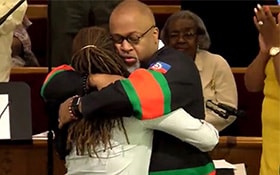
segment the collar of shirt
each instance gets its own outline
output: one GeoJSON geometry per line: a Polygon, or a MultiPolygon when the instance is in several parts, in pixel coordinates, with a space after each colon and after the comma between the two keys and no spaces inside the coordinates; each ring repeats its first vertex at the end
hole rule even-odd
{"type": "Polygon", "coordinates": [[[164,44],[160,39],[158,45],[158,50],[160,50],[163,46],[164,48],[164,44]]]}
{"type": "Polygon", "coordinates": [[[201,72],[203,69],[203,62],[201,54],[201,50],[197,50],[195,59],[195,63],[197,67],[197,69],[201,72]]]}

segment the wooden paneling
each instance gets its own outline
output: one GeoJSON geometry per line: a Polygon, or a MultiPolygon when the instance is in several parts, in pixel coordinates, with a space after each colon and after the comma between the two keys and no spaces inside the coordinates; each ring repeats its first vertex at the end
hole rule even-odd
{"type": "MultiPolygon", "coordinates": [[[[30,4],[29,6],[28,4],[27,15],[31,20],[36,19],[44,19],[48,17],[48,8],[46,4],[30,4]]],[[[181,6],[179,5],[149,5],[149,6],[155,15],[158,15],[165,14],[169,15],[175,12],[180,10],[181,8],[181,6]]]]}
{"type": "MultiPolygon", "coordinates": [[[[39,141],[41,140],[34,140],[33,144],[25,145],[18,145],[8,144],[8,145],[0,143],[0,175],[47,175],[47,163],[48,159],[47,154],[47,140],[39,141]]],[[[213,159],[224,159],[231,163],[245,163],[247,167],[247,171],[248,175],[257,175],[259,171],[259,165],[261,153],[261,149],[262,139],[258,137],[221,137],[219,143],[214,150],[209,153],[213,159]]],[[[54,159],[54,175],[62,175],[65,173],[64,162],[60,160],[55,152],[53,153],[54,159]]]]}
{"type": "Polygon", "coordinates": [[[39,19],[46,19],[48,16],[48,10],[47,5],[43,4],[31,4],[33,5],[28,5],[27,11],[26,14],[29,18],[30,20],[39,19]]]}
{"type": "Polygon", "coordinates": [[[269,7],[272,13],[276,15],[280,12],[280,6],[278,5],[270,5],[269,7]]]}
{"type": "Polygon", "coordinates": [[[216,148],[212,151],[210,153],[211,157],[216,160],[223,159],[224,159],[229,162],[234,164],[239,163],[245,163],[247,172],[247,175],[258,175],[259,173],[260,162],[262,149],[262,138],[260,137],[231,137],[227,136],[229,137],[220,137],[220,139],[219,143],[216,148]]]}
{"type": "MultiPolygon", "coordinates": [[[[0,143],[0,175],[47,175],[47,165],[48,161],[47,146],[47,141],[37,141],[39,140],[33,142],[33,144],[4,144],[0,143]]],[[[60,160],[54,151],[54,175],[62,175],[65,173],[64,162],[60,160]]]]}

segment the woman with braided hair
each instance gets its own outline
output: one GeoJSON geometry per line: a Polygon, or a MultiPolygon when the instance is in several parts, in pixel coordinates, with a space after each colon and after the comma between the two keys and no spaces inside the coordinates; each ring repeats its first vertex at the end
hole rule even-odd
{"type": "MultiPolygon", "coordinates": [[[[205,151],[211,150],[218,143],[218,135],[213,126],[205,122],[192,117],[182,109],[176,110],[164,116],[151,120],[140,120],[135,117],[125,117],[117,116],[113,114],[104,116],[102,111],[94,114],[94,115],[103,117],[83,118],[82,119],[71,104],[69,111],[72,115],[73,121],[57,130],[58,136],[60,136],[62,131],[66,131],[68,153],[66,159],[67,175],[82,174],[91,174],[144,175],[148,174],[151,152],[153,134],[152,129],[161,130],[195,146],[199,149],[205,151]]],[[[106,91],[106,86],[111,83],[129,76],[126,66],[121,58],[115,53],[114,46],[109,34],[105,29],[97,27],[89,27],[81,30],[74,39],[73,48],[72,66],[64,65],[58,67],[52,70],[47,77],[42,87],[41,94],[47,102],[54,100],[59,104],[69,97],[73,96],[72,101],[72,105],[76,98],[75,94],[81,96],[97,89],[88,86],[88,75],[92,74],[96,75],[101,74],[114,74],[110,81],[96,83],[104,85],[96,87],[102,91],[106,91]]],[[[109,109],[105,109],[107,114],[109,109]]],[[[58,112],[56,108],[56,117],[58,112]]],[[[63,146],[62,143],[57,145],[63,146]]],[[[114,98],[114,93],[111,97],[114,98]]],[[[119,109],[120,111],[126,109],[119,109]]]]}
{"type": "MultiPolygon", "coordinates": [[[[106,30],[102,28],[96,27],[92,27],[88,28],[84,28],[79,31],[73,42],[73,54],[71,63],[73,68],[77,71],[85,75],[99,73],[105,73],[109,74],[120,75],[123,77],[128,77],[129,73],[122,59],[115,53],[113,44],[106,30]]],[[[126,138],[127,138],[125,130],[123,123],[122,117],[118,116],[119,117],[98,118],[97,120],[91,121],[84,119],[79,120],[73,123],[69,129],[68,140],[69,143],[66,145],[70,148],[74,144],[77,148],[77,153],[81,153],[84,154],[85,150],[85,145],[87,145],[87,151],[89,154],[91,153],[90,148],[93,148],[94,153],[98,156],[95,149],[101,142],[106,151],[107,147],[113,148],[110,142],[112,130],[116,125],[124,131],[126,138]]]]}

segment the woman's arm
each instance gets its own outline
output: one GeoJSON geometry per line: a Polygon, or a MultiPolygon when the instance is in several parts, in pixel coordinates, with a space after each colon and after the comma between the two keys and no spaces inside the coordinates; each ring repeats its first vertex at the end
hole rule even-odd
{"type": "Polygon", "coordinates": [[[277,80],[279,85],[280,85],[280,54],[279,54],[272,58],[273,60],[274,67],[277,80]]]}
{"type": "Polygon", "coordinates": [[[245,85],[248,91],[253,92],[257,92],[262,90],[264,86],[265,72],[265,68],[268,61],[270,57],[268,53],[266,52],[259,51],[258,55],[256,57],[250,65],[248,66],[244,76],[245,85]]]}
{"type": "Polygon", "coordinates": [[[215,127],[203,120],[197,119],[193,117],[183,109],[180,108],[168,114],[163,116],[156,119],[142,121],[145,127],[156,130],[159,130],[174,136],[181,140],[194,146],[200,150],[204,152],[210,151],[216,146],[219,141],[219,136],[218,132],[215,127]]]}
{"type": "MultiPolygon", "coordinates": [[[[257,8],[254,9],[255,13],[254,20],[255,25],[259,32],[259,40],[260,52],[254,60],[249,66],[245,74],[245,85],[249,91],[258,91],[262,90],[264,85],[265,73],[264,71],[267,63],[271,56],[270,49],[273,47],[280,47],[280,25],[279,27],[280,14],[278,14],[276,19],[271,12],[268,6],[257,5],[257,8]]],[[[276,77],[279,84],[280,84],[280,69],[279,71],[280,66],[279,53],[272,57],[275,70],[276,77]]]]}

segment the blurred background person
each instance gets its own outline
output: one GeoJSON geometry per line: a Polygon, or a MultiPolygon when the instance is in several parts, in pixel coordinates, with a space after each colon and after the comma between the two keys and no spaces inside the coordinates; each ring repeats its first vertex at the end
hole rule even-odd
{"type": "Polygon", "coordinates": [[[263,7],[259,5],[254,9],[255,13],[254,20],[255,25],[259,32],[259,53],[248,67],[245,74],[245,85],[249,92],[254,92],[263,91],[264,97],[262,107],[262,153],[260,175],[279,174],[280,170],[280,135],[279,137],[280,129],[280,60],[280,27],[279,23],[280,19],[280,14],[277,15],[277,19],[272,15],[270,10],[267,5],[263,7]]]}
{"type": "MultiPolygon", "coordinates": [[[[28,2],[24,1],[23,2],[1,25],[0,23],[0,56],[1,60],[0,69],[0,82],[7,82],[9,81],[11,66],[12,68],[12,50],[11,48],[13,40],[13,33],[16,27],[16,26],[21,24],[27,8],[27,3],[28,2]]],[[[1,0],[0,5],[0,18],[7,14],[16,4],[20,2],[21,1],[15,0],[1,0]]]]}
{"type": "MultiPolygon", "coordinates": [[[[173,14],[167,19],[165,24],[161,32],[161,38],[163,42],[167,45],[185,53],[187,55],[191,56],[197,67],[199,71],[203,89],[204,101],[211,100],[217,103],[222,103],[228,105],[232,107],[237,108],[238,99],[236,86],[234,77],[230,67],[225,59],[221,56],[207,51],[211,44],[209,35],[202,19],[197,15],[190,11],[186,10],[184,11],[180,11],[173,14]]],[[[206,108],[205,113],[205,120],[214,125],[217,130],[221,131],[235,121],[236,117],[232,116],[226,119],[223,118],[209,109],[206,108]]]]}
{"type": "Polygon", "coordinates": [[[30,37],[27,31],[28,27],[33,24],[32,23],[28,18],[26,15],[23,20],[21,25],[17,26],[14,32],[12,46],[12,63],[13,67],[19,66],[24,67],[32,66],[33,67],[39,66],[39,63],[36,57],[32,51],[31,49],[32,47],[30,37]]]}
{"type": "Polygon", "coordinates": [[[51,62],[52,66],[57,66],[63,64],[70,64],[72,43],[75,36],[81,28],[94,25],[99,26],[108,25],[109,17],[112,10],[121,0],[110,0],[106,1],[96,0],[82,0],[78,1],[66,0],[57,0],[53,1],[50,1],[50,8],[51,14],[50,13],[51,22],[50,32],[51,38],[51,62]]]}

